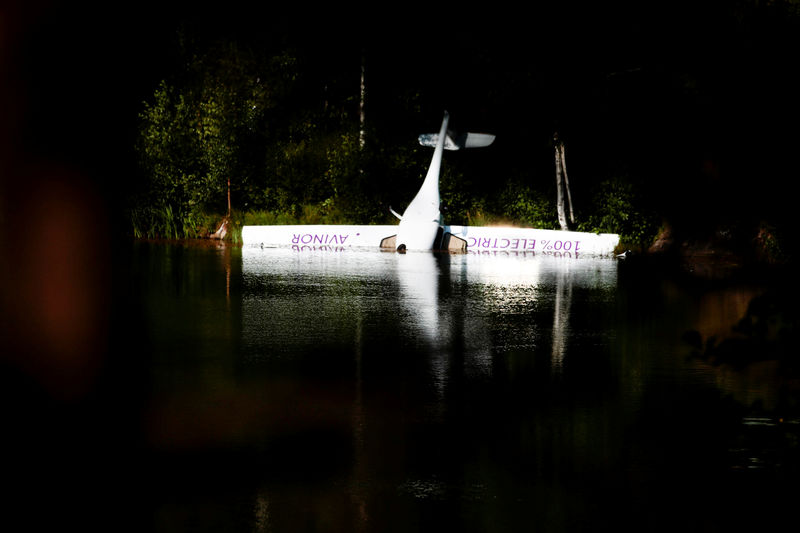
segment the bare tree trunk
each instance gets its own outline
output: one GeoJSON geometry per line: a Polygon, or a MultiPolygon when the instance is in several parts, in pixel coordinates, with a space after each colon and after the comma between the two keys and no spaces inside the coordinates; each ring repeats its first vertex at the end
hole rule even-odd
{"type": "Polygon", "coordinates": [[[569,222],[574,225],[575,221],[573,206],[571,198],[571,193],[566,166],[564,146],[563,142],[559,142],[559,148],[561,155],[561,162],[563,174],[564,182],[564,186],[566,193],[567,202],[569,207],[569,222]]]}
{"type": "Polygon", "coordinates": [[[228,178],[227,181],[227,217],[231,217],[231,206],[230,185],[230,178],[228,178]]]}
{"type": "Polygon", "coordinates": [[[363,163],[363,154],[366,140],[365,109],[366,90],[365,77],[365,51],[362,50],[361,61],[360,91],[359,102],[359,157],[359,174],[363,176],[364,172],[363,163]]]}
{"type": "Polygon", "coordinates": [[[360,127],[359,136],[359,144],[361,149],[363,150],[365,143],[365,99],[366,95],[365,76],[365,55],[362,51],[361,66],[360,89],[359,112],[360,127]]]}
{"type": "Polygon", "coordinates": [[[564,184],[563,183],[564,179],[563,172],[564,168],[562,158],[561,143],[558,139],[558,135],[554,134],[555,154],[555,165],[557,188],[557,213],[560,226],[562,231],[568,231],[569,229],[565,212],[564,184]]]}

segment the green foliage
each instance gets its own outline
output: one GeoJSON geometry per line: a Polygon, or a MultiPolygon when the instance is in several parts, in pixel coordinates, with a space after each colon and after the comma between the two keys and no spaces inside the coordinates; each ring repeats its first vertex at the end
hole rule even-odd
{"type": "Polygon", "coordinates": [[[192,140],[191,129],[187,127],[190,123],[192,114],[191,106],[185,96],[163,81],[154,93],[155,103],[145,103],[145,108],[140,117],[142,122],[137,147],[140,153],[142,162],[148,172],[149,183],[146,189],[148,195],[159,204],[166,205],[186,206],[195,205],[200,197],[199,192],[194,186],[197,174],[200,170],[192,140]]]}
{"type": "Polygon", "coordinates": [[[357,185],[363,185],[360,166],[363,162],[358,136],[355,132],[344,132],[329,139],[325,146],[325,152],[326,168],[324,172],[325,179],[332,193],[329,202],[338,204],[339,208],[344,207],[357,211],[364,204],[363,189],[357,185]]]}
{"type": "Polygon", "coordinates": [[[600,233],[618,233],[622,243],[637,247],[645,247],[655,238],[658,228],[658,222],[654,214],[646,208],[646,203],[635,187],[629,180],[621,178],[613,178],[602,182],[594,193],[590,212],[585,222],[579,223],[578,231],[588,231],[600,233]]]}
{"type": "Polygon", "coordinates": [[[253,210],[244,212],[240,218],[242,225],[283,225],[306,224],[351,224],[355,222],[335,208],[327,201],[320,204],[307,204],[300,206],[293,214],[283,211],[253,210]]]}
{"type": "Polygon", "coordinates": [[[366,223],[380,219],[387,173],[385,164],[376,164],[377,157],[366,158],[351,114],[354,108],[352,99],[318,101],[319,80],[309,79],[301,58],[288,51],[264,59],[234,44],[220,43],[203,50],[191,43],[185,44],[186,68],[169,81],[162,81],[142,112],[137,147],[145,178],[131,215],[135,234],[192,235],[167,223],[171,218],[190,221],[204,213],[225,213],[227,180],[231,183],[231,200],[235,210],[277,213],[285,220],[343,220],[366,223]]]}
{"type": "MultiPolygon", "coordinates": [[[[186,69],[172,81],[161,81],[151,102],[145,102],[141,113],[137,149],[146,180],[135,203],[135,225],[169,219],[168,213],[178,220],[195,220],[203,213],[227,211],[226,198],[227,183],[230,179],[233,194],[245,200],[264,162],[254,147],[264,144],[264,120],[274,105],[274,94],[282,92],[287,74],[272,71],[249,52],[231,44],[222,44],[190,57],[186,69]],[[279,90],[273,90],[265,80],[271,76],[279,90]]],[[[283,56],[277,68],[290,68],[293,63],[283,56]]],[[[168,228],[161,224],[158,234],[168,228]]]]}
{"type": "Polygon", "coordinates": [[[500,193],[501,215],[522,225],[543,229],[554,229],[558,227],[555,204],[554,199],[548,197],[543,193],[533,189],[530,185],[524,184],[518,179],[512,179],[500,193]]]}
{"type": "Polygon", "coordinates": [[[470,193],[470,185],[462,172],[453,166],[449,165],[442,168],[440,174],[441,213],[449,224],[467,224],[471,213],[482,211],[485,207],[485,199],[470,193]]]}

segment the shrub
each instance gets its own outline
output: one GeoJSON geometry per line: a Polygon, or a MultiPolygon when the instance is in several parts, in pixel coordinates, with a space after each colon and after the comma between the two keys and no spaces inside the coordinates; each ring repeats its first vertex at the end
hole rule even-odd
{"type": "Polygon", "coordinates": [[[500,192],[501,215],[517,222],[522,225],[543,229],[554,229],[558,227],[556,216],[556,210],[555,203],[545,195],[529,186],[521,183],[517,180],[513,180],[500,192]]]}
{"type": "Polygon", "coordinates": [[[616,233],[620,235],[620,241],[634,247],[642,248],[647,246],[656,235],[658,228],[657,218],[654,213],[649,209],[634,185],[628,179],[616,177],[600,183],[592,197],[591,210],[585,222],[578,224],[578,231],[589,231],[599,233],[616,233]]]}

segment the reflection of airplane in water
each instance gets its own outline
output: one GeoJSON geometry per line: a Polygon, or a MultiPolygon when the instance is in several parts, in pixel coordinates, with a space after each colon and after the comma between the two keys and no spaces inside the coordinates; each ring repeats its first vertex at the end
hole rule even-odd
{"type": "Polygon", "coordinates": [[[494,140],[494,135],[470,133],[456,135],[448,129],[449,115],[445,113],[439,133],[419,135],[421,145],[434,147],[434,155],[422,186],[402,215],[393,212],[400,220],[399,225],[296,225],[274,226],[244,226],[242,230],[242,244],[265,247],[286,246],[301,248],[326,247],[338,248],[369,247],[401,251],[438,249],[458,251],[521,252],[547,252],[567,254],[574,257],[581,255],[611,255],[619,241],[619,235],[525,228],[443,225],[440,212],[439,177],[443,151],[489,146],[494,140]]]}
{"type": "Polygon", "coordinates": [[[243,281],[242,338],[248,350],[262,357],[279,357],[315,350],[324,345],[346,345],[357,334],[360,347],[361,335],[385,337],[386,327],[409,343],[429,351],[430,375],[438,395],[444,393],[451,364],[463,364],[463,371],[481,376],[493,372],[492,358],[501,350],[549,346],[552,371],[561,372],[568,357],[573,299],[615,294],[618,263],[611,257],[588,256],[579,260],[547,254],[444,254],[422,253],[391,254],[356,248],[340,253],[299,253],[287,247],[270,248],[246,247],[241,249],[243,281]],[[553,319],[515,321],[518,316],[537,315],[551,306],[553,319]],[[491,320],[496,316],[512,318],[509,322],[491,320]],[[314,317],[308,316],[308,309],[315,309],[314,317]]]}

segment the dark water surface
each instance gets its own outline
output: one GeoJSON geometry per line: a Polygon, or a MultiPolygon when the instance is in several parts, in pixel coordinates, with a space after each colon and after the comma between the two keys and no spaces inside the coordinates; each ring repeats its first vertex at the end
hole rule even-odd
{"type": "Polygon", "coordinates": [[[727,336],[760,288],[737,286],[698,290],[658,277],[629,271],[619,260],[526,255],[511,256],[270,249],[137,243],[132,256],[132,286],[144,318],[140,339],[147,356],[146,389],[141,428],[145,454],[141,508],[154,531],[693,531],[770,530],[790,514],[797,497],[798,424],[787,404],[784,384],[768,362],[738,370],[694,359],[683,337],[694,330],[704,338],[727,336]]]}

